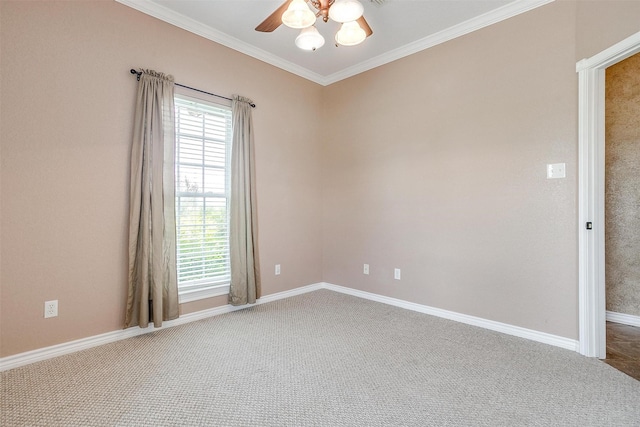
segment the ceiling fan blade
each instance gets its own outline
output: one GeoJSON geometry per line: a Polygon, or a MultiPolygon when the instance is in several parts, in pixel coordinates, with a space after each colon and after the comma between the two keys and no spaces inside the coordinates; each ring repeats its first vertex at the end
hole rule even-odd
{"type": "Polygon", "coordinates": [[[292,0],[286,0],[283,4],[270,15],[261,23],[255,28],[256,31],[265,32],[271,32],[278,28],[282,23],[282,15],[287,9],[292,0]]]}
{"type": "Polygon", "coordinates": [[[356,21],[365,32],[367,37],[371,36],[373,33],[372,29],[371,28],[368,24],[364,16],[362,16],[356,21]]]}

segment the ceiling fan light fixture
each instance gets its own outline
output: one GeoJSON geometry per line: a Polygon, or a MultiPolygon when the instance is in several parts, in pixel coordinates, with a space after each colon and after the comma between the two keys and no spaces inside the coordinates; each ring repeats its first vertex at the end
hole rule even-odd
{"type": "Polygon", "coordinates": [[[315,26],[311,26],[301,30],[300,34],[296,37],[295,42],[296,46],[304,50],[309,50],[314,51],[324,45],[325,41],[324,37],[320,34],[315,26]]]}
{"type": "Polygon", "coordinates": [[[309,8],[305,1],[306,0],[293,0],[282,16],[282,23],[291,28],[300,29],[309,27],[314,24],[316,20],[316,16],[309,8]]]}
{"type": "Polygon", "coordinates": [[[338,44],[345,46],[353,46],[362,43],[366,38],[366,33],[359,25],[356,21],[352,21],[343,23],[340,30],[336,33],[335,40],[338,44]]]}
{"type": "Polygon", "coordinates": [[[363,15],[364,7],[358,0],[336,0],[331,6],[329,10],[329,17],[333,20],[337,22],[343,23],[357,20],[363,15]]]}

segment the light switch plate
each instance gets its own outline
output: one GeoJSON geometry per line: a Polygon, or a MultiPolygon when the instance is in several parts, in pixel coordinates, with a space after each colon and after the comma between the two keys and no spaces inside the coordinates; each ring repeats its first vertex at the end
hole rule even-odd
{"type": "Polygon", "coordinates": [[[564,163],[558,163],[554,164],[547,164],[547,179],[551,179],[564,178],[566,177],[566,164],[564,163]]]}

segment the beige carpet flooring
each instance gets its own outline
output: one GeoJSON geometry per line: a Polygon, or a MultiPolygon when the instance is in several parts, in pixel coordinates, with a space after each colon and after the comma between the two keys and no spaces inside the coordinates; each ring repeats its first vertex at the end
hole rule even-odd
{"type": "Polygon", "coordinates": [[[148,334],[3,372],[1,376],[0,423],[3,427],[18,426],[640,426],[640,382],[599,361],[569,351],[326,290],[322,290],[148,334]]]}

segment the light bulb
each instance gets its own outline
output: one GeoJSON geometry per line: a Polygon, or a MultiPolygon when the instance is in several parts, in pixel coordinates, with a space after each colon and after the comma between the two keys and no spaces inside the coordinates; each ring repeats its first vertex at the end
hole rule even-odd
{"type": "Polygon", "coordinates": [[[342,23],[353,21],[355,21],[360,18],[363,14],[364,9],[362,4],[356,0],[336,0],[331,6],[329,10],[329,17],[334,21],[342,23]]]}
{"type": "Polygon", "coordinates": [[[320,34],[315,26],[310,26],[310,27],[302,29],[299,35],[295,38],[295,45],[304,50],[315,50],[323,46],[325,42],[324,37],[320,34]]]}
{"type": "Polygon", "coordinates": [[[356,45],[360,43],[366,39],[366,35],[365,31],[361,28],[357,22],[353,21],[343,23],[342,27],[336,34],[335,39],[338,44],[346,46],[351,46],[356,45]]]}
{"type": "Polygon", "coordinates": [[[282,23],[289,27],[299,29],[306,28],[314,24],[316,20],[316,16],[309,8],[304,0],[293,0],[282,16],[282,23]]]}

